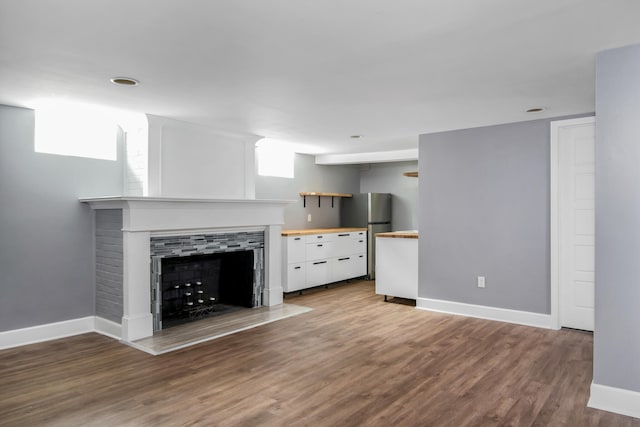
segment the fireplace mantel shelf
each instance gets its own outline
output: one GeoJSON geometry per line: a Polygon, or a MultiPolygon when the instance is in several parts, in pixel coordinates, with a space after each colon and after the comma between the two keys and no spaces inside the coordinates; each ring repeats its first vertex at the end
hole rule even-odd
{"type": "Polygon", "coordinates": [[[79,198],[79,202],[89,203],[92,207],[100,209],[103,204],[107,208],[112,208],[116,205],[130,202],[153,203],[201,203],[205,204],[210,203],[258,204],[275,205],[285,205],[297,202],[294,200],[256,199],[219,199],[197,198],[160,197],[120,196],[103,196],[99,197],[85,197],[79,198]]]}

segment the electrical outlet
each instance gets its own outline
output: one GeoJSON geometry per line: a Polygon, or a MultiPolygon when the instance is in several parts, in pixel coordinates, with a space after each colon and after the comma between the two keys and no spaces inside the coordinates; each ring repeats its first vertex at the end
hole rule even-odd
{"type": "Polygon", "coordinates": [[[307,215],[307,221],[310,222],[312,221],[312,217],[310,213],[307,215]]]}
{"type": "Polygon", "coordinates": [[[478,276],[477,279],[477,286],[480,288],[485,288],[485,277],[483,276],[478,276]]]}

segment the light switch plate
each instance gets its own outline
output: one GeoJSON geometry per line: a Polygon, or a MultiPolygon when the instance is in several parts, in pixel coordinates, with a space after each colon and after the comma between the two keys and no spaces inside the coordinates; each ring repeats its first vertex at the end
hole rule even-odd
{"type": "Polygon", "coordinates": [[[480,288],[485,288],[485,277],[483,276],[478,276],[477,279],[477,286],[480,288]]]}

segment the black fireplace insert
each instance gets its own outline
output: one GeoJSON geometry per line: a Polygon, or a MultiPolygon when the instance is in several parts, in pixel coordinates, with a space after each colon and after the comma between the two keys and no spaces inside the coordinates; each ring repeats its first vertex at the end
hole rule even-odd
{"type": "Polygon", "coordinates": [[[162,295],[161,316],[163,329],[187,322],[234,311],[240,309],[253,307],[256,299],[254,295],[254,250],[175,257],[162,258],[161,291],[162,295]]]}

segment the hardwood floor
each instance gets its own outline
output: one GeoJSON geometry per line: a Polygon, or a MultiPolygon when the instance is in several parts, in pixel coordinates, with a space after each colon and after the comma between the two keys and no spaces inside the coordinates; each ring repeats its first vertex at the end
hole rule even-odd
{"type": "Polygon", "coordinates": [[[63,426],[178,425],[265,426],[360,426],[487,426],[491,425],[538,426],[640,426],[640,420],[586,408],[592,373],[592,334],[566,330],[554,331],[421,311],[405,304],[385,303],[373,291],[373,282],[361,282],[286,298],[286,302],[311,307],[313,311],[155,357],[94,333],[0,351],[0,426],[58,425],[63,426]]]}

